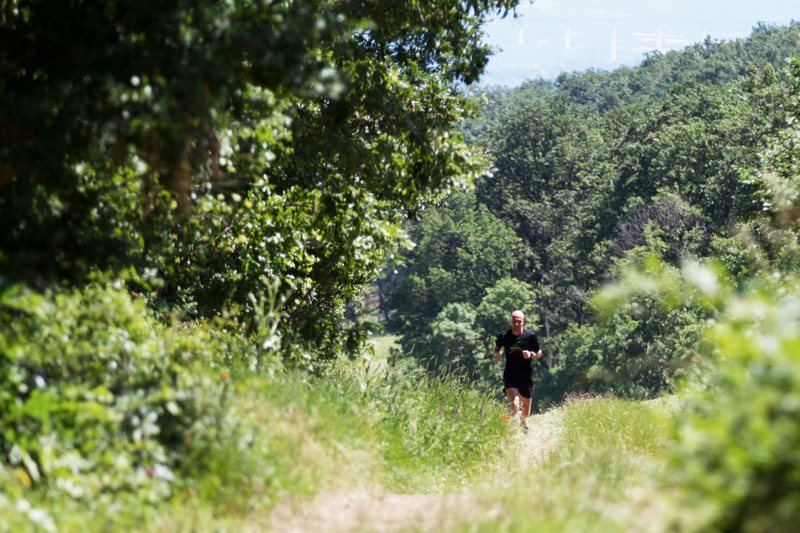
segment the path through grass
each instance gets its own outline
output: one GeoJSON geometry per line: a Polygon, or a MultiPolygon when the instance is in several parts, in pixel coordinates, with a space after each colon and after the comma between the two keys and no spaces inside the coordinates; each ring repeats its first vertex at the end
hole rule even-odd
{"type": "Polygon", "coordinates": [[[323,528],[328,531],[568,531],[664,531],[669,527],[668,508],[661,505],[657,487],[653,482],[663,467],[663,450],[667,429],[667,411],[663,403],[631,402],[612,399],[591,399],[571,402],[562,407],[531,418],[529,432],[513,434],[505,449],[498,449],[498,463],[487,467],[487,475],[451,493],[405,494],[387,491],[381,486],[325,493],[274,524],[279,532],[304,531],[323,528]]]}

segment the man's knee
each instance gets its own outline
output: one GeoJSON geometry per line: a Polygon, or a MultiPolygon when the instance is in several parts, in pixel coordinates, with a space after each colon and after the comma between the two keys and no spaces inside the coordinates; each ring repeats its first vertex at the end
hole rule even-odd
{"type": "Polygon", "coordinates": [[[507,397],[511,403],[518,406],[521,400],[521,396],[519,390],[514,388],[507,388],[506,391],[507,397]]]}

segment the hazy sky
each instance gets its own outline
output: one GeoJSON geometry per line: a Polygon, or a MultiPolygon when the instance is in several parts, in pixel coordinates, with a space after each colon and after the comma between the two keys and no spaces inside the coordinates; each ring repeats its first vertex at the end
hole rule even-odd
{"type": "Polygon", "coordinates": [[[516,19],[509,17],[491,22],[485,27],[489,44],[500,49],[491,59],[486,73],[481,80],[482,84],[515,86],[526,80],[539,77],[552,78],[565,71],[581,71],[589,68],[608,69],[623,65],[635,65],[641,62],[645,53],[655,50],[665,51],[681,48],[710,36],[715,39],[732,39],[746,37],[757,23],[786,24],[792,20],[800,20],[800,0],[537,0],[532,4],[527,0],[522,0],[516,19]]]}

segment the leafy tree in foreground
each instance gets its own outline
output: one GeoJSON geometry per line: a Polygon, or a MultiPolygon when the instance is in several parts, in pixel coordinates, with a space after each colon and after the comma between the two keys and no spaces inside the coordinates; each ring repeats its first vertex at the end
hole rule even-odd
{"type": "Polygon", "coordinates": [[[0,23],[0,227],[0,272],[7,279],[43,284],[64,280],[80,284],[92,269],[135,269],[133,287],[168,307],[177,305],[189,314],[254,313],[248,295],[261,293],[278,278],[285,301],[285,329],[312,328],[299,343],[329,350],[343,341],[340,309],[375,272],[400,236],[396,224],[434,190],[468,178],[483,167],[452,129],[467,111],[467,101],[454,88],[476,80],[486,65],[489,48],[481,42],[480,25],[488,16],[513,9],[518,0],[391,2],[351,0],[264,1],[260,0],[120,1],[112,2],[21,0],[6,3],[0,23]]]}
{"type": "MultiPolygon", "coordinates": [[[[680,491],[677,495],[681,511],[674,519],[674,528],[693,530],[791,530],[798,519],[798,466],[794,459],[800,438],[798,389],[800,332],[797,268],[799,255],[795,255],[793,271],[783,273],[763,271],[753,276],[745,287],[738,289],[723,270],[713,265],[690,263],[678,271],[653,262],[647,272],[631,273],[617,285],[607,288],[602,294],[606,301],[626,302],[634,294],[646,294],[660,301],[665,312],[674,312],[688,305],[714,315],[704,329],[698,349],[703,360],[689,372],[678,391],[681,406],[675,418],[676,445],[672,450],[672,462],[667,484],[672,490],[677,485],[680,491]]],[[[771,226],[770,232],[784,233],[779,227],[771,226]]]]}

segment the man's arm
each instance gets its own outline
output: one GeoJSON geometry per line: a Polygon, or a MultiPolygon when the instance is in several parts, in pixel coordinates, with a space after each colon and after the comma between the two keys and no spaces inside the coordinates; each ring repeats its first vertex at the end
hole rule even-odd
{"type": "Polygon", "coordinates": [[[501,356],[501,347],[497,345],[496,344],[493,350],[493,357],[495,361],[500,360],[501,356]]]}
{"type": "Polygon", "coordinates": [[[522,354],[524,359],[528,359],[532,358],[536,360],[540,360],[542,356],[542,352],[537,339],[536,335],[533,335],[532,340],[529,346],[529,350],[523,350],[522,354]]]}
{"type": "Polygon", "coordinates": [[[543,359],[543,353],[538,341],[538,338],[534,334],[533,345],[533,349],[535,353],[533,355],[534,359],[540,362],[545,368],[549,370],[551,361],[549,357],[544,359],[543,359]]]}

